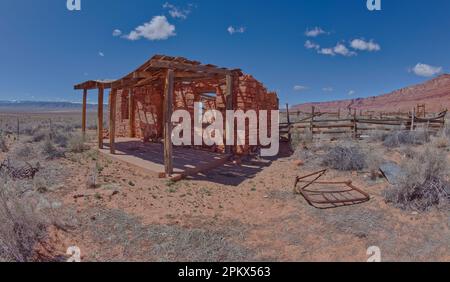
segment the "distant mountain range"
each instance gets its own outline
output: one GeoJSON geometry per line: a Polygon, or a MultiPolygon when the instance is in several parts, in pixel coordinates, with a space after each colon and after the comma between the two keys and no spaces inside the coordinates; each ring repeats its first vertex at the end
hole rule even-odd
{"type": "MultiPolygon", "coordinates": [[[[22,111],[33,112],[60,112],[81,111],[82,107],[82,103],[62,102],[36,101],[12,101],[0,100],[0,112],[22,111]]],[[[97,109],[97,105],[93,104],[87,104],[87,110],[89,111],[97,109]]]]}
{"type": "Polygon", "coordinates": [[[380,111],[401,111],[408,112],[414,107],[419,104],[425,104],[427,112],[437,112],[446,109],[450,109],[450,74],[443,74],[443,75],[423,83],[407,87],[384,95],[366,98],[362,98],[327,102],[309,103],[297,105],[291,107],[295,110],[305,111],[310,112],[313,105],[321,111],[335,111],[339,108],[343,110],[350,108],[359,110],[380,111]]]}

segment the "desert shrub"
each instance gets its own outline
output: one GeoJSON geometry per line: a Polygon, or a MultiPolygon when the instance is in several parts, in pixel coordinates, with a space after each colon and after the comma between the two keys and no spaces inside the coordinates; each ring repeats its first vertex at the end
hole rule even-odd
{"type": "Polygon", "coordinates": [[[0,135],[0,151],[4,153],[8,152],[9,150],[8,145],[7,147],[6,141],[3,135],[1,133],[0,135]]]}
{"type": "Polygon", "coordinates": [[[50,132],[46,130],[38,130],[34,132],[31,139],[33,143],[34,142],[40,142],[50,137],[50,132]]]}
{"type": "Polygon", "coordinates": [[[68,146],[69,136],[66,134],[68,133],[55,132],[52,137],[53,140],[55,144],[59,145],[61,147],[65,148],[68,146]]]}
{"type": "Polygon", "coordinates": [[[368,157],[362,151],[359,146],[353,144],[347,143],[343,143],[329,148],[327,153],[324,157],[323,164],[337,170],[345,171],[360,170],[364,169],[367,165],[366,158],[368,157]]]}
{"type": "Polygon", "coordinates": [[[36,252],[36,244],[44,240],[47,226],[47,222],[42,214],[36,210],[36,203],[27,198],[23,198],[19,197],[12,184],[2,180],[0,183],[0,256],[9,261],[26,262],[40,260],[36,252]]]}
{"type": "Polygon", "coordinates": [[[68,147],[71,152],[76,153],[80,153],[85,151],[89,149],[89,147],[85,144],[85,140],[84,136],[80,135],[73,135],[68,141],[68,147]]]}
{"type": "Polygon", "coordinates": [[[12,151],[12,156],[18,159],[28,159],[33,157],[34,153],[34,151],[32,147],[27,144],[20,144],[16,146],[15,145],[13,152],[12,151]]]}
{"type": "Polygon", "coordinates": [[[402,145],[419,145],[427,143],[430,139],[429,134],[425,130],[421,130],[413,131],[401,130],[403,131],[394,131],[390,133],[384,138],[383,142],[384,146],[391,148],[398,147],[402,145]]]}
{"type": "Polygon", "coordinates": [[[386,190],[384,194],[386,202],[391,203],[402,209],[409,210],[425,211],[434,206],[439,207],[449,204],[450,194],[450,185],[447,180],[448,178],[448,162],[445,154],[443,154],[435,148],[429,146],[422,152],[415,155],[412,160],[404,161],[401,165],[402,173],[397,178],[397,184],[393,187],[386,190]]]}
{"type": "Polygon", "coordinates": [[[42,154],[48,159],[54,159],[62,156],[63,154],[62,152],[57,149],[50,138],[49,139],[48,137],[42,146],[42,154]]]}

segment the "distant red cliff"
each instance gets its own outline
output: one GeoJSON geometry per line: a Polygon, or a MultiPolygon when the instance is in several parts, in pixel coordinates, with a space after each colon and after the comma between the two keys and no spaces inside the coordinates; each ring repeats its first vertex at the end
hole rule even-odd
{"type": "Polygon", "coordinates": [[[378,111],[409,111],[418,104],[426,104],[426,110],[435,112],[446,109],[450,109],[450,74],[445,74],[424,83],[408,87],[383,95],[374,97],[353,99],[337,101],[324,102],[300,104],[292,107],[294,110],[311,111],[311,106],[314,106],[321,111],[335,111],[338,109],[346,109],[350,108],[359,110],[378,111]]]}

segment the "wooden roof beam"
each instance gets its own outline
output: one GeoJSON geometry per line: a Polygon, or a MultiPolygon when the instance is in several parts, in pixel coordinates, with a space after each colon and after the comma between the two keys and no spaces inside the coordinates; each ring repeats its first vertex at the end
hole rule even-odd
{"type": "Polygon", "coordinates": [[[202,72],[212,74],[219,74],[224,75],[231,74],[234,70],[230,70],[213,67],[202,65],[193,65],[175,62],[167,61],[154,61],[149,63],[149,64],[145,70],[147,70],[151,68],[159,69],[160,68],[168,69],[172,69],[176,71],[181,71],[202,72]]]}

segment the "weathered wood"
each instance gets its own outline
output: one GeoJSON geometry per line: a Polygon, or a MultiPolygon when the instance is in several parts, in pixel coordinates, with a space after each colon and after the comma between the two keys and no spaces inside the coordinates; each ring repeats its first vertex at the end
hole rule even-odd
{"type": "Polygon", "coordinates": [[[310,129],[312,133],[314,129],[314,125],[315,111],[315,107],[313,106],[312,105],[311,116],[312,114],[311,118],[310,129]]]}
{"type": "Polygon", "coordinates": [[[411,114],[412,114],[411,117],[411,125],[410,130],[413,131],[414,131],[414,126],[415,112],[415,108],[413,108],[411,114]]]}
{"type": "Polygon", "coordinates": [[[99,149],[103,149],[103,102],[104,90],[103,88],[99,88],[98,91],[98,104],[97,121],[98,141],[98,147],[99,149]]]}
{"type": "MultiPolygon", "coordinates": [[[[226,91],[225,96],[226,108],[227,112],[229,110],[233,110],[233,84],[233,77],[231,74],[227,74],[229,75],[226,75],[226,91]]],[[[228,155],[229,154],[232,152],[232,146],[228,144],[226,144],[225,151],[228,155]]],[[[227,124],[226,128],[231,128],[230,125],[227,124]]],[[[226,134],[231,134],[231,132],[227,132],[226,134]]],[[[229,137],[227,136],[226,136],[227,138],[229,137]]]]}
{"type": "Polygon", "coordinates": [[[228,75],[232,73],[232,71],[231,70],[223,69],[215,67],[211,67],[204,65],[193,65],[176,62],[160,61],[156,61],[152,62],[148,65],[147,70],[151,68],[158,68],[156,69],[162,68],[175,70],[186,71],[199,72],[211,74],[217,74],[228,75]]]}
{"type": "Polygon", "coordinates": [[[174,72],[171,68],[167,72],[165,83],[164,100],[163,110],[164,114],[164,158],[165,172],[167,176],[173,175],[173,167],[172,142],[171,138],[172,134],[172,124],[171,119],[173,108],[173,103],[174,81],[174,72]]]}
{"type": "Polygon", "coordinates": [[[289,104],[287,102],[286,104],[286,112],[287,116],[288,132],[288,141],[291,141],[292,140],[291,129],[290,131],[291,127],[290,116],[289,108],[289,104]]]}
{"type": "Polygon", "coordinates": [[[129,123],[129,127],[128,125],[129,131],[129,133],[128,134],[130,138],[134,138],[136,135],[135,130],[136,126],[135,113],[135,103],[134,99],[133,90],[132,88],[129,89],[128,98],[128,110],[129,118],[128,116],[129,123]]]}
{"type": "Polygon", "coordinates": [[[113,88],[110,93],[109,106],[109,128],[110,148],[110,152],[111,154],[115,154],[116,149],[115,145],[115,141],[116,117],[116,103],[117,89],[113,88]]]}
{"type": "Polygon", "coordinates": [[[87,89],[83,89],[83,94],[82,111],[82,132],[84,137],[86,133],[86,120],[87,102],[87,95],[88,91],[87,89]]]}

